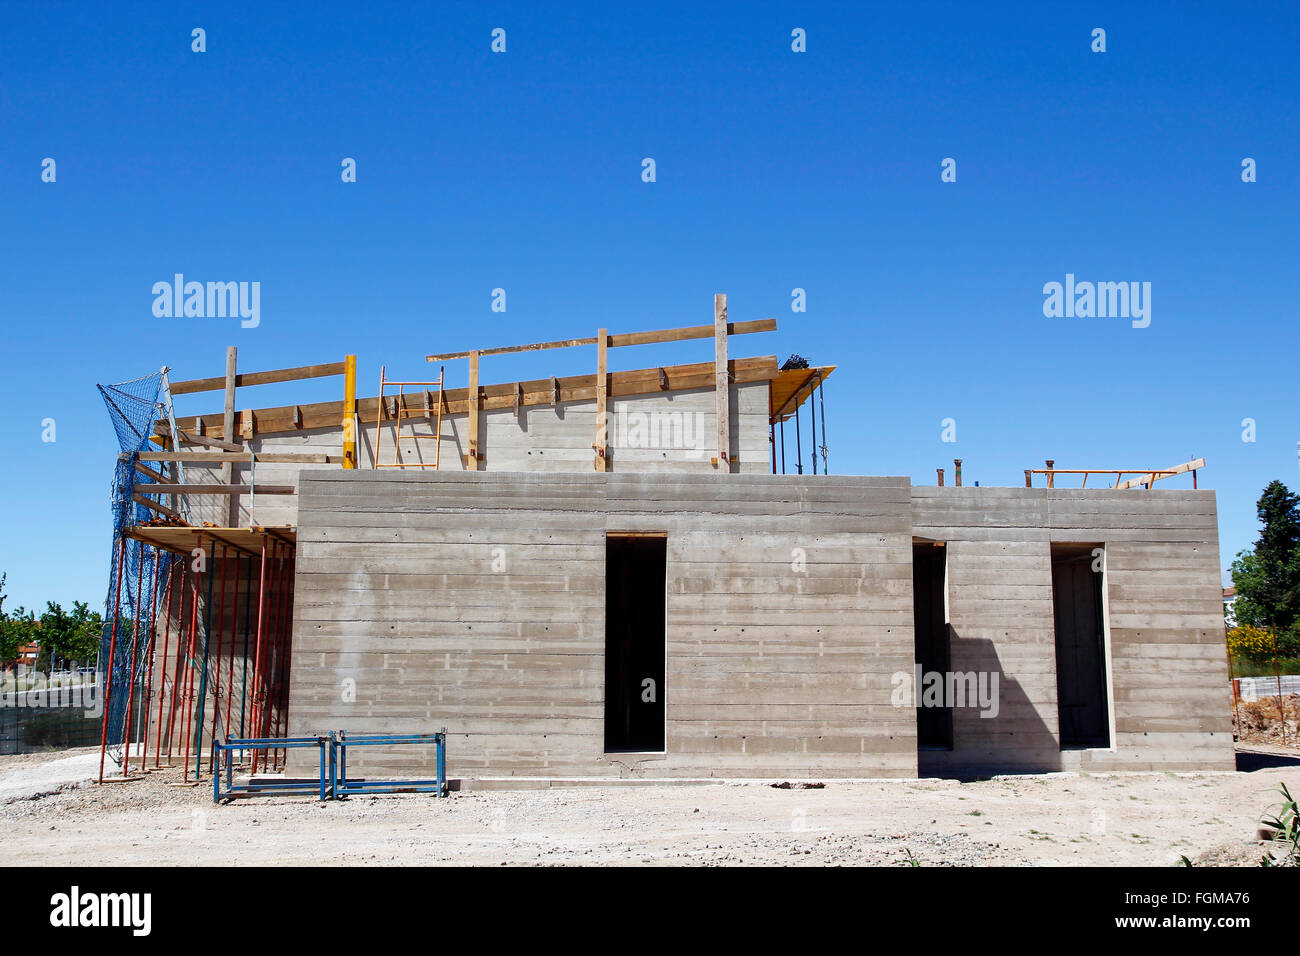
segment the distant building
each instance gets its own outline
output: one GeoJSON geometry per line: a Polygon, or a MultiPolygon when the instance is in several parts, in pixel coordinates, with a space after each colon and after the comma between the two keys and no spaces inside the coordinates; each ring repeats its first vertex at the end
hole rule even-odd
{"type": "Polygon", "coordinates": [[[1234,611],[1234,607],[1237,597],[1237,593],[1235,587],[1229,587],[1223,589],[1222,593],[1224,606],[1224,615],[1226,627],[1236,627],[1236,620],[1234,611]]]}

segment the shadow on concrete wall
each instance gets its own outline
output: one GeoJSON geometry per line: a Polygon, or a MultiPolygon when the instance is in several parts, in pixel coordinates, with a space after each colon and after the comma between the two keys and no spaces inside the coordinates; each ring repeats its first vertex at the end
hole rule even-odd
{"type": "Polygon", "coordinates": [[[983,779],[1000,774],[1054,772],[1062,769],[1059,741],[1054,727],[1045,722],[1020,683],[1006,673],[994,642],[985,638],[963,638],[950,626],[952,669],[956,671],[997,673],[998,686],[998,716],[980,717],[978,707],[968,707],[954,711],[953,730],[953,749],[948,751],[922,750],[918,752],[918,776],[968,780],[983,779]]]}

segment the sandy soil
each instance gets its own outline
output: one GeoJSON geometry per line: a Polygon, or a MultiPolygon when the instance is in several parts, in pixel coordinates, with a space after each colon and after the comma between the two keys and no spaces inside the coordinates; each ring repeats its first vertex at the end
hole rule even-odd
{"type": "MultiPolygon", "coordinates": [[[[1279,705],[1279,698],[1275,695],[1252,701],[1234,701],[1234,732],[1235,738],[1248,744],[1266,744],[1272,746],[1283,745],[1282,709],[1279,705]]],[[[1283,705],[1286,715],[1285,744],[1294,748],[1300,739],[1300,694],[1283,695],[1283,705]]]]}
{"type": "MultiPolygon", "coordinates": [[[[762,783],[464,792],[443,800],[421,795],[373,796],[323,804],[302,798],[266,798],[213,805],[210,786],[176,787],[179,771],[162,771],[137,782],[79,787],[0,805],[0,862],[51,865],[405,864],[676,865],[949,865],[1175,865],[1181,854],[1212,865],[1255,864],[1263,849],[1255,839],[1259,817],[1275,803],[1273,791],[1281,781],[1300,793],[1300,759],[1260,745],[1241,755],[1241,771],[1234,773],[1016,776],[975,782],[924,780],[843,783],[828,779],[823,789],[777,789],[762,783]]],[[[0,758],[0,786],[8,775],[69,754],[0,758]]]]}

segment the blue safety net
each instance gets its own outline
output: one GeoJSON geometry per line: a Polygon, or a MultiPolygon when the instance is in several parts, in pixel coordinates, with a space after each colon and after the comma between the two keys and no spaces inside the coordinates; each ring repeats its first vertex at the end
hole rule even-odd
{"type": "Polygon", "coordinates": [[[128,730],[132,741],[142,740],[147,720],[146,684],[153,650],[153,623],[167,613],[162,604],[171,567],[176,555],[148,546],[127,534],[134,526],[155,520],[157,513],[136,501],[136,479],[144,479],[136,470],[140,452],[146,450],[157,419],[167,411],[159,399],[163,392],[162,371],[126,382],[99,387],[120,445],[111,494],[113,525],[113,540],[100,655],[99,680],[106,683],[104,737],[115,760],[121,763],[128,730]]]}

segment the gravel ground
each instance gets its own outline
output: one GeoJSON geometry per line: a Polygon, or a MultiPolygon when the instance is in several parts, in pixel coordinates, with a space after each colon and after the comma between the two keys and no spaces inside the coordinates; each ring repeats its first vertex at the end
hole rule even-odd
{"type": "MultiPolygon", "coordinates": [[[[823,789],[780,789],[761,783],[463,792],[444,800],[418,795],[373,796],[323,804],[303,798],[268,798],[213,805],[210,786],[180,787],[179,770],[162,771],[135,782],[78,787],[0,806],[0,863],[127,865],[331,864],[616,865],[1176,865],[1181,854],[1208,865],[1255,865],[1263,847],[1254,839],[1260,816],[1275,803],[1273,791],[1281,781],[1300,793],[1300,764],[1292,763],[1245,772],[1190,774],[1059,774],[1007,777],[975,782],[928,780],[849,782],[827,780],[823,789]]],[[[68,754],[0,757],[0,786],[13,773],[68,754]]]]}

